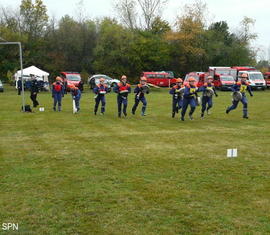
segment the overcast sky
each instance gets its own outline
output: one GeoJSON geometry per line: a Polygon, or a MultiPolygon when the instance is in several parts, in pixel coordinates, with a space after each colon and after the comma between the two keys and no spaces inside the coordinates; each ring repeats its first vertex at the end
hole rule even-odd
{"type": "MultiPolygon", "coordinates": [[[[270,0],[204,0],[207,4],[210,14],[210,18],[215,21],[219,21],[223,20],[228,22],[231,31],[236,30],[240,22],[245,15],[256,20],[255,27],[251,30],[258,34],[258,38],[252,45],[262,49],[258,56],[258,59],[270,59],[269,51],[270,47],[270,23],[269,25],[270,17],[270,0]]],[[[86,14],[92,18],[107,16],[116,16],[112,7],[115,0],[83,0],[86,14]]],[[[76,6],[79,0],[43,0],[48,9],[48,13],[50,16],[54,15],[58,18],[66,14],[76,16],[76,6]]],[[[171,23],[174,21],[176,15],[179,15],[184,4],[194,2],[191,0],[168,0],[168,3],[165,10],[164,9],[163,17],[171,23]]],[[[0,0],[0,6],[17,8],[20,4],[21,0],[0,0]]]]}

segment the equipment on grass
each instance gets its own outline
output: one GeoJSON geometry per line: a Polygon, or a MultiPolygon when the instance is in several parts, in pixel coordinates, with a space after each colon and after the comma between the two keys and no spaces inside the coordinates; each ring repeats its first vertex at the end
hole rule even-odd
{"type": "Polygon", "coordinates": [[[76,106],[75,99],[73,99],[73,114],[77,113],[77,110],[76,106]]]}
{"type": "Polygon", "coordinates": [[[199,106],[201,105],[201,97],[200,96],[196,96],[196,105],[199,106]]]}
{"type": "Polygon", "coordinates": [[[233,91],[232,98],[233,96],[233,101],[240,101],[241,100],[243,96],[242,96],[241,92],[237,91],[235,91],[234,93],[233,91]]]}
{"type": "Polygon", "coordinates": [[[27,112],[32,112],[31,106],[30,105],[26,105],[23,107],[22,105],[21,109],[22,111],[27,112]]]}

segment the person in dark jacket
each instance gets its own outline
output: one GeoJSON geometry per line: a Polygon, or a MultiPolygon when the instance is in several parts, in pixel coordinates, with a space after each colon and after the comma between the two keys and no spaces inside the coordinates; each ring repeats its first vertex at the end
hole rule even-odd
{"type": "Polygon", "coordinates": [[[149,88],[147,84],[147,78],[143,77],[140,80],[140,82],[136,87],[134,90],[135,96],[135,101],[134,105],[132,109],[132,114],[135,115],[136,110],[140,102],[142,102],[143,106],[142,107],[141,114],[142,116],[146,116],[146,113],[147,101],[145,97],[145,94],[149,94],[149,88]]]}
{"type": "Polygon", "coordinates": [[[37,107],[39,104],[39,102],[37,100],[37,95],[39,91],[38,83],[35,76],[33,75],[31,75],[31,80],[30,93],[30,97],[33,103],[33,107],[37,107]]]}
{"type": "Polygon", "coordinates": [[[193,116],[192,116],[196,108],[196,102],[197,92],[197,88],[195,84],[196,80],[192,77],[190,77],[188,81],[190,83],[185,86],[183,102],[183,105],[181,115],[181,120],[184,121],[185,115],[189,104],[191,109],[190,108],[189,116],[190,120],[193,120],[193,116]]]}
{"type": "Polygon", "coordinates": [[[95,102],[94,113],[96,116],[98,109],[100,101],[101,103],[101,115],[104,115],[105,111],[105,107],[106,103],[105,95],[110,91],[105,83],[105,79],[104,78],[100,78],[99,80],[100,82],[93,90],[93,91],[96,95],[95,98],[95,102]]]}
{"type": "Polygon", "coordinates": [[[201,87],[197,90],[202,92],[202,104],[201,117],[203,120],[205,111],[207,111],[208,116],[210,113],[209,109],[210,110],[212,108],[213,104],[213,96],[214,94],[217,98],[218,94],[216,92],[215,87],[213,83],[213,77],[208,75],[206,83],[201,87]]]}
{"type": "Polygon", "coordinates": [[[246,96],[246,92],[247,90],[252,98],[253,94],[250,86],[248,82],[247,81],[248,75],[243,73],[241,76],[241,81],[237,82],[236,83],[231,89],[234,92],[232,93],[237,93],[241,96],[240,97],[239,99],[233,99],[232,104],[231,106],[226,109],[226,113],[228,114],[231,111],[237,108],[239,101],[240,103],[240,100],[243,105],[243,118],[248,119],[248,101],[246,96]]]}
{"type": "Polygon", "coordinates": [[[82,93],[84,89],[84,82],[81,80],[78,85],[78,87],[81,92],[82,93]]]}
{"type": "Polygon", "coordinates": [[[17,85],[18,95],[21,95],[22,89],[22,81],[20,78],[17,82],[17,85]]]}
{"type": "Polygon", "coordinates": [[[117,84],[114,89],[114,92],[118,94],[117,97],[118,113],[118,117],[120,118],[123,110],[124,117],[125,116],[127,116],[127,111],[128,99],[128,95],[131,91],[131,87],[130,84],[127,83],[127,78],[124,74],[121,78],[121,82],[117,84]],[[123,109],[122,111],[122,107],[123,105],[123,109]]]}
{"type": "Polygon", "coordinates": [[[64,88],[62,82],[62,78],[60,77],[56,77],[56,82],[53,83],[52,88],[52,96],[54,100],[53,106],[53,110],[56,111],[56,107],[58,104],[58,110],[59,112],[63,109],[61,107],[62,105],[62,98],[64,95],[64,88]]]}

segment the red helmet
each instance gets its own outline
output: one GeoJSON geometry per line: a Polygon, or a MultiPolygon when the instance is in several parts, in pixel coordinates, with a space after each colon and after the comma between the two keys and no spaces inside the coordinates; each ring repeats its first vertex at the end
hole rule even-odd
{"type": "Polygon", "coordinates": [[[147,81],[147,78],[145,77],[141,77],[141,79],[139,80],[143,81],[147,81]]]}
{"type": "Polygon", "coordinates": [[[182,83],[184,81],[180,78],[177,78],[176,81],[176,83],[182,83]]]}

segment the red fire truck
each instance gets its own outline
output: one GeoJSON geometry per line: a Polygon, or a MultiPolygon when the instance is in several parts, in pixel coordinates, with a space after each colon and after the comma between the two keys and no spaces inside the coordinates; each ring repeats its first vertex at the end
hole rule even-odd
{"type": "Polygon", "coordinates": [[[265,74],[264,72],[264,77],[266,84],[267,88],[270,88],[270,72],[266,72],[265,74]]]}
{"type": "Polygon", "coordinates": [[[230,90],[233,85],[234,84],[237,77],[237,71],[235,68],[227,67],[215,67],[211,66],[210,68],[209,66],[209,75],[213,77],[214,79],[214,85],[217,89],[224,90],[230,90]]]}
{"type": "Polygon", "coordinates": [[[171,77],[169,73],[163,72],[143,72],[141,75],[141,77],[145,77],[147,78],[147,82],[156,86],[163,87],[171,87],[175,85],[176,83],[176,79],[171,77]]]}

